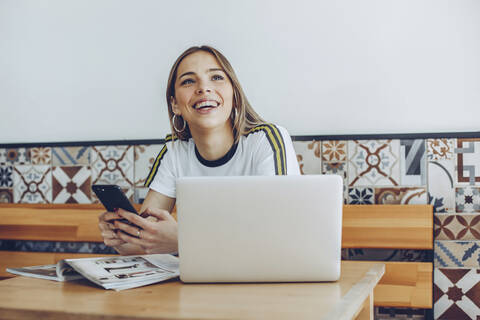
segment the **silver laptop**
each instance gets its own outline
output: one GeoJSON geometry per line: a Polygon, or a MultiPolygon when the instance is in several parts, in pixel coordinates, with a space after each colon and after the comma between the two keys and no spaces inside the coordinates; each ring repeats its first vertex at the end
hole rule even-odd
{"type": "Polygon", "coordinates": [[[177,201],[179,254],[180,262],[180,277],[183,282],[287,282],[332,281],[338,280],[340,273],[343,190],[341,177],[336,175],[310,175],[306,176],[254,176],[232,177],[198,177],[182,178],[177,180],[177,201]]]}

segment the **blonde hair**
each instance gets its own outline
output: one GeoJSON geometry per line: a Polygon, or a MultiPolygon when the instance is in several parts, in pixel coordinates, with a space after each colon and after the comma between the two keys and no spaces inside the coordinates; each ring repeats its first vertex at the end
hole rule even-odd
{"type": "Polygon", "coordinates": [[[167,85],[166,96],[172,135],[173,138],[177,137],[181,140],[187,140],[191,137],[191,133],[187,124],[183,118],[179,117],[175,117],[176,122],[174,125],[174,114],[171,103],[171,98],[175,96],[175,84],[177,76],[177,71],[179,66],[183,59],[189,55],[199,51],[204,51],[213,55],[229,78],[233,88],[233,104],[231,117],[235,143],[239,141],[240,137],[256,126],[265,122],[253,109],[247,99],[236,75],[231,65],[225,56],[213,47],[204,45],[202,46],[195,46],[188,49],[179,56],[173,65],[170,72],[167,85]],[[175,128],[182,128],[185,123],[185,129],[180,132],[176,132],[175,128]],[[178,123],[180,119],[182,123],[178,123]]]}

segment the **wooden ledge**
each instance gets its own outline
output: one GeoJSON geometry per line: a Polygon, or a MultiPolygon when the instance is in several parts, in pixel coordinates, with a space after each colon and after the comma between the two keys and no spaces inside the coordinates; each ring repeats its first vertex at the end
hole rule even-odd
{"type": "Polygon", "coordinates": [[[419,249],[428,250],[433,249],[433,206],[429,205],[344,205],[343,210],[342,248],[374,248],[397,249],[419,249]]]}

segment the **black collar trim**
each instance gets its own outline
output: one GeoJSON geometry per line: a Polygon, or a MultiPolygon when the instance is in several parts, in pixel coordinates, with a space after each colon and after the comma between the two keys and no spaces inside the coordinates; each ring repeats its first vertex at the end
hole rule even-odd
{"type": "Polygon", "coordinates": [[[237,149],[238,145],[238,143],[234,143],[231,148],[224,156],[219,159],[211,161],[209,160],[204,159],[200,154],[196,146],[195,147],[195,153],[198,160],[204,165],[208,167],[218,167],[223,165],[227,163],[234,155],[237,149]]]}

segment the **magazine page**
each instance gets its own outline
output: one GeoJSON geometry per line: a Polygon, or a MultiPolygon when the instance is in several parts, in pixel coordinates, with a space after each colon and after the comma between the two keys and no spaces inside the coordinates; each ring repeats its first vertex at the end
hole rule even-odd
{"type": "Polygon", "coordinates": [[[69,266],[61,267],[61,262],[57,263],[59,264],[34,266],[18,268],[7,268],[6,271],[13,274],[43,279],[59,281],[66,281],[78,279],[83,277],[69,266]]]}
{"type": "Polygon", "coordinates": [[[104,257],[100,258],[70,259],[64,260],[78,272],[91,281],[107,289],[121,290],[145,285],[163,281],[179,276],[179,265],[178,258],[167,254],[154,254],[152,255],[128,256],[104,257]]]}

